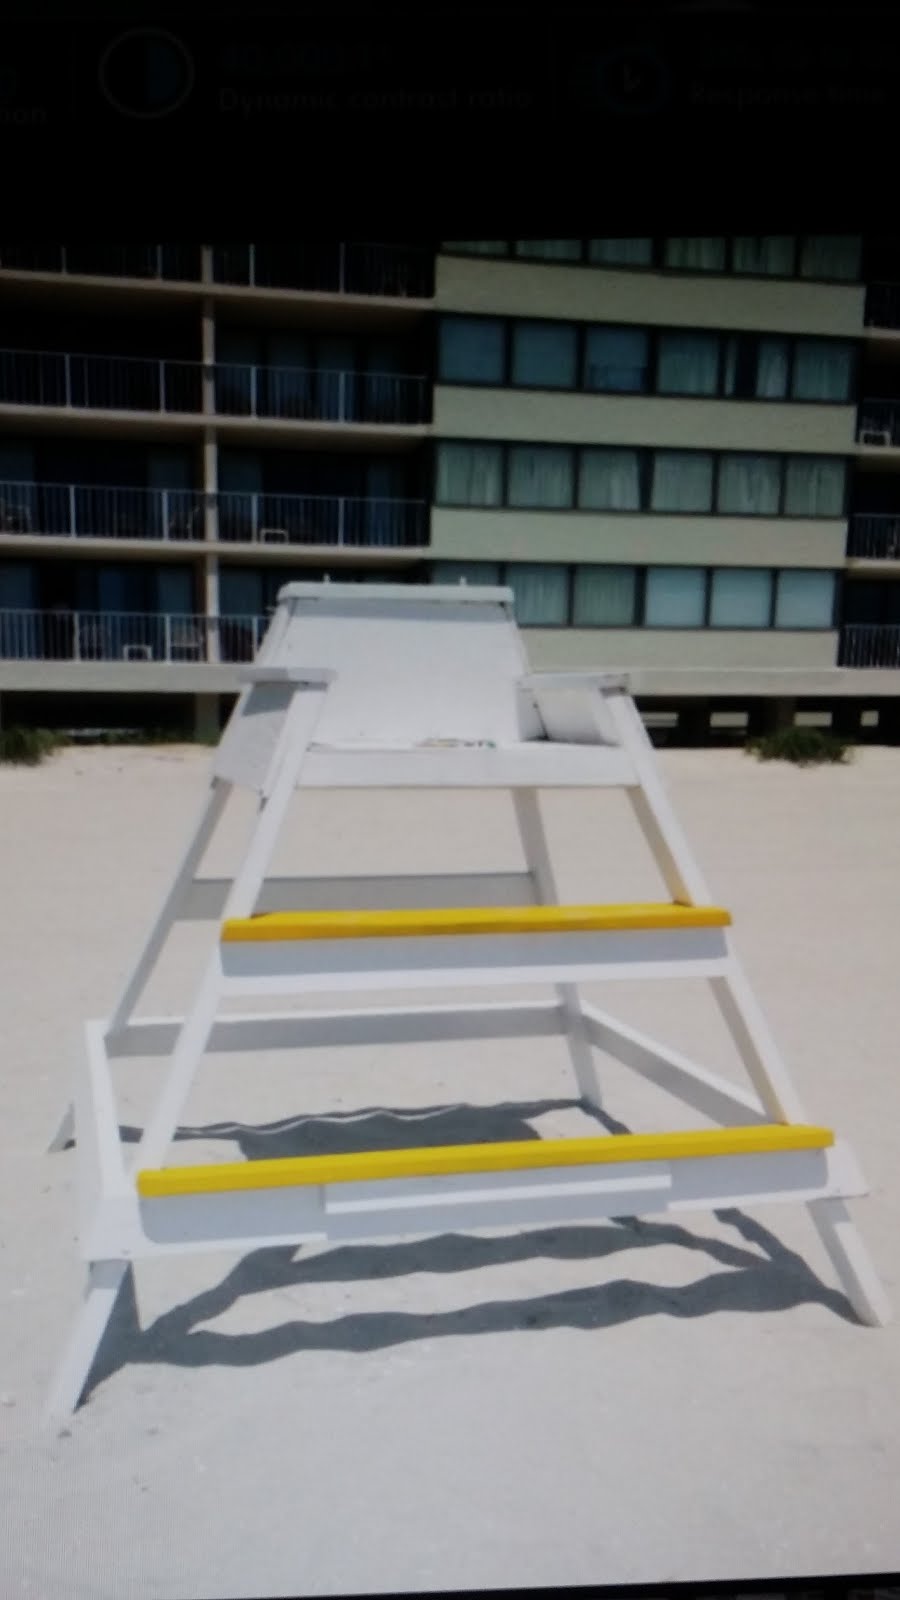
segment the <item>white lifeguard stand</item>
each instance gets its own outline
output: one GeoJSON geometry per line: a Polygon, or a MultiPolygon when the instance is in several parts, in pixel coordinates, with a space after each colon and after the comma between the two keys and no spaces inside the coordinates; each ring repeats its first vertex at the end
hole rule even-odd
{"type": "MultiPolygon", "coordinates": [[[[135,1260],[155,1255],[567,1222],[791,1201],[806,1204],[859,1320],[882,1325],[890,1307],[844,1202],[868,1192],[851,1151],[827,1129],[810,1125],[729,942],[729,913],[715,906],[665,796],[648,737],[623,680],[604,674],[530,674],[506,588],[334,585],[287,585],[213,760],[209,792],[183,860],[111,1018],[88,1023],[73,1112],[80,1185],[80,1251],[88,1266],[85,1300],[49,1397],[49,1417],[64,1417],[77,1406],[115,1301],[135,1260]],[[596,1049],[674,1094],[713,1125],[681,1132],[617,1134],[194,1165],[169,1164],[166,1158],[197,1069],[206,1050],[296,1050],[309,1046],[526,1037],[564,1034],[581,1098],[600,1106],[596,1049]],[[269,877],[267,868],[296,789],[500,788],[511,791],[527,869],[524,874],[318,879],[269,877]],[[560,905],[538,797],[541,789],[624,789],[671,896],[663,904],[560,905]],[[751,1087],[738,1087],[582,1001],[579,985],[606,979],[669,980],[707,978],[746,1067],[751,1087]],[[553,988],[553,1000],[307,1011],[220,1012],[221,1002],[253,997],[529,986],[553,988]],[[220,925],[192,1004],[184,1018],[135,1018],[135,1008],[176,920],[203,917],[220,925]],[[110,1079],[114,1061],[149,1054],[165,1061],[154,1109],[129,1162],[121,1138],[110,1079]],[[232,881],[195,877],[233,787],[255,790],[259,803],[245,855],[232,881]]],[[[55,1144],[72,1130],[67,1116],[55,1144]]]]}

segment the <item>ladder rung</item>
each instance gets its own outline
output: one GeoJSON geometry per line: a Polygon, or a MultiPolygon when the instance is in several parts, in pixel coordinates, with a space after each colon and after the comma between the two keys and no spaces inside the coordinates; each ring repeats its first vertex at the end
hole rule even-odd
{"type": "Polygon", "coordinates": [[[228,920],[222,925],[220,938],[223,943],[465,935],[628,931],[723,927],[731,925],[731,915],[719,907],[665,904],[563,905],[384,910],[276,912],[228,920]]]}
{"type": "Polygon", "coordinates": [[[630,1134],[599,1137],[520,1141],[262,1160],[143,1170],[137,1174],[137,1192],[145,1198],[302,1186],[619,1163],[663,1161],[720,1156],[751,1155],[827,1148],[835,1143],[833,1133],[823,1127],[777,1124],[653,1134],[630,1134]]]}

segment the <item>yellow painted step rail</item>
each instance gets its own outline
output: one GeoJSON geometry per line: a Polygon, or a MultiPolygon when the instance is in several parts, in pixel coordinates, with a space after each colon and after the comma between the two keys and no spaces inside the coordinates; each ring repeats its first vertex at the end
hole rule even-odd
{"type": "Polygon", "coordinates": [[[462,935],[584,932],[617,932],[730,926],[732,918],[725,909],[706,906],[684,906],[671,903],[612,905],[544,905],[516,907],[443,908],[418,910],[320,911],[279,912],[226,920],[220,929],[221,943],[462,935]]]}
{"type": "Polygon", "coordinates": [[[752,1155],[827,1148],[835,1143],[832,1131],[816,1126],[776,1124],[655,1134],[630,1134],[599,1137],[519,1141],[289,1158],[143,1170],[137,1174],[137,1191],[143,1199],[314,1185],[621,1163],[663,1161],[720,1156],[752,1155]]]}

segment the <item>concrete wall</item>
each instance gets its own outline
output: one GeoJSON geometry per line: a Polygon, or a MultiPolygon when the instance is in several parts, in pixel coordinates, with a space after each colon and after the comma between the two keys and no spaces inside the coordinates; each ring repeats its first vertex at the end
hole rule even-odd
{"type": "Polygon", "coordinates": [[[787,451],[845,455],[854,451],[855,407],[835,405],[586,394],[437,385],[434,392],[434,433],[438,437],[597,445],[601,444],[755,451],[787,451]]]}
{"type": "Polygon", "coordinates": [[[459,312],[611,322],[858,337],[862,334],[865,291],[861,285],[835,285],[788,281],[578,267],[446,256],[438,258],[435,301],[438,309],[459,312]]]}
{"type": "Polygon", "coordinates": [[[677,564],[839,568],[843,565],[847,523],[835,520],[704,517],[673,515],[450,509],[435,509],[432,514],[432,553],[435,559],[650,564],[677,564]]]}
{"type": "MultiPolygon", "coordinates": [[[[523,629],[523,635],[529,660],[534,670],[646,668],[764,669],[826,669],[835,667],[838,635],[833,632],[800,632],[637,629],[633,630],[523,629]]],[[[780,692],[791,692],[785,683],[780,692]]]]}

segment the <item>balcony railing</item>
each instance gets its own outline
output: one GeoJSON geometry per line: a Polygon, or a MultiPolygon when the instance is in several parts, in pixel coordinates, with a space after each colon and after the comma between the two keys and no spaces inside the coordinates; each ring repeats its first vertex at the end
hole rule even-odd
{"type": "Polygon", "coordinates": [[[189,282],[198,282],[201,275],[201,259],[199,246],[178,244],[22,245],[0,245],[0,270],[22,271],[189,282]]]}
{"type": "Polygon", "coordinates": [[[378,424],[418,424],[428,419],[429,387],[425,376],[227,364],[206,368],[199,362],[9,350],[0,352],[0,404],[195,414],[203,409],[203,376],[214,375],[215,411],[221,415],[292,420],[352,422],[378,424]]]}
{"type": "Polygon", "coordinates": [[[900,669],[900,624],[848,624],[841,629],[838,666],[850,668],[900,669]]]}
{"type": "Polygon", "coordinates": [[[851,558],[873,560],[900,560],[900,513],[879,514],[862,513],[853,515],[851,520],[846,554],[851,558]]]}
{"type": "Polygon", "coordinates": [[[872,283],[867,286],[865,306],[865,325],[893,329],[900,329],[900,285],[893,283],[872,283]]]}
{"type": "Polygon", "coordinates": [[[267,418],[383,424],[417,424],[428,419],[428,386],[424,376],[248,365],[216,365],[216,410],[221,415],[267,418]]]}
{"type": "Polygon", "coordinates": [[[277,545],[319,545],[341,547],[422,547],[428,543],[427,503],[419,499],[226,492],[208,497],[198,491],[0,481],[0,533],[55,537],[182,541],[203,540],[206,532],[205,507],[218,511],[218,536],[220,540],[277,545]]]}
{"type": "Polygon", "coordinates": [[[209,661],[240,662],[253,661],[270,621],[269,617],[249,616],[212,617],[203,615],[73,611],[60,608],[52,611],[17,609],[0,610],[0,660],[111,662],[164,662],[174,664],[209,661]]]}
{"type": "Polygon", "coordinates": [[[339,547],[414,547],[427,545],[427,507],[424,500],[233,493],[218,494],[219,538],[225,540],[290,545],[327,545],[339,547]]]}
{"type": "Polygon", "coordinates": [[[204,495],[194,490],[129,488],[85,485],[0,481],[0,534],[19,533],[45,536],[144,539],[171,541],[197,540],[204,538],[204,495]]]}
{"type": "Polygon", "coordinates": [[[857,442],[862,444],[879,445],[888,447],[900,444],[900,400],[892,399],[861,400],[858,407],[857,442]]]}
{"type": "Polygon", "coordinates": [[[213,272],[215,281],[222,284],[404,298],[430,298],[433,294],[433,252],[411,246],[351,242],[292,246],[259,244],[221,245],[213,247],[213,272]]]}

